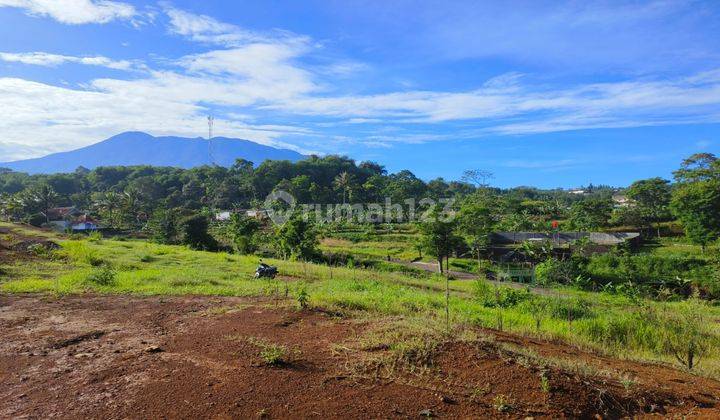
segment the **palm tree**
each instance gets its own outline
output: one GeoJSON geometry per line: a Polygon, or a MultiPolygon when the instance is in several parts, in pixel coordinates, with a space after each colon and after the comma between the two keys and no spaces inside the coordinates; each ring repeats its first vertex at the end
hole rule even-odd
{"type": "Polygon", "coordinates": [[[337,176],[334,181],[335,187],[343,192],[343,205],[347,204],[346,203],[346,196],[351,189],[351,187],[354,181],[353,176],[346,171],[344,171],[337,176]]]}
{"type": "Polygon", "coordinates": [[[7,194],[3,194],[0,198],[0,215],[7,220],[11,221],[17,219],[22,212],[23,208],[23,204],[19,196],[14,196],[7,194]]]}
{"type": "Polygon", "coordinates": [[[43,183],[35,186],[25,191],[24,205],[28,207],[34,207],[44,214],[47,222],[49,222],[48,211],[54,207],[59,195],[54,190],[49,184],[43,183]]]}

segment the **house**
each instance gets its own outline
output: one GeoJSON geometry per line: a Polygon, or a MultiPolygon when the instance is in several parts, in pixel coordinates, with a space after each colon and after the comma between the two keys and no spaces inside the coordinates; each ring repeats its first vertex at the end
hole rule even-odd
{"type": "Polygon", "coordinates": [[[627,242],[639,241],[640,235],[638,232],[617,232],[613,233],[591,232],[557,232],[553,233],[537,232],[495,232],[490,235],[490,243],[494,246],[506,246],[519,245],[527,241],[534,242],[550,242],[559,247],[569,245],[578,240],[586,237],[588,242],[595,245],[608,246],[618,245],[627,242]]]}
{"type": "Polygon", "coordinates": [[[551,246],[553,254],[560,258],[565,258],[572,250],[573,244],[580,240],[588,241],[584,252],[591,254],[604,253],[610,251],[615,245],[626,244],[632,247],[638,246],[640,242],[640,234],[636,232],[616,232],[612,233],[592,232],[556,232],[552,233],[540,232],[494,232],[489,237],[490,243],[489,250],[493,259],[503,262],[507,259],[515,258],[521,247],[524,243],[547,243],[551,246]]]}
{"type": "Polygon", "coordinates": [[[75,231],[97,231],[101,228],[98,222],[94,219],[86,214],[82,215],[71,222],[72,230],[75,231]]]}
{"type": "Polygon", "coordinates": [[[232,212],[230,211],[221,211],[215,214],[215,221],[224,222],[226,222],[230,220],[232,212]]]}
{"type": "Polygon", "coordinates": [[[632,200],[625,195],[623,194],[616,194],[612,196],[613,204],[614,202],[615,207],[629,207],[632,202],[632,200]]]}
{"type": "Polygon", "coordinates": [[[240,209],[231,211],[227,210],[217,212],[215,215],[215,220],[221,222],[225,222],[229,221],[233,213],[243,214],[248,217],[253,218],[260,220],[264,220],[269,218],[267,210],[244,210],[240,209]]]}

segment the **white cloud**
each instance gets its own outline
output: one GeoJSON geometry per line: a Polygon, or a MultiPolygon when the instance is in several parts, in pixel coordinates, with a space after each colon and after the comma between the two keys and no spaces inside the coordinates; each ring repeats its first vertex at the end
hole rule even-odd
{"type": "MultiPolygon", "coordinates": [[[[165,12],[170,20],[168,29],[170,33],[183,36],[193,41],[214,44],[230,46],[236,46],[246,43],[267,42],[271,37],[263,35],[243,29],[235,25],[222,22],[210,16],[196,14],[167,5],[165,5],[165,12]]],[[[279,32],[275,34],[276,38],[282,37],[295,38],[295,35],[285,32],[279,32]]]]}
{"type": "Polygon", "coordinates": [[[706,119],[716,120],[720,107],[720,79],[708,76],[716,73],[709,73],[670,80],[634,80],[622,82],[595,83],[557,89],[520,84],[518,77],[506,78],[505,83],[492,82],[479,89],[463,92],[412,91],[362,96],[305,96],[264,107],[296,114],[342,118],[358,121],[381,119],[386,122],[407,123],[437,123],[453,121],[480,121],[492,126],[489,130],[506,134],[541,132],[574,129],[681,123],[706,119]]]}
{"type": "Polygon", "coordinates": [[[0,53],[0,59],[44,66],[77,63],[126,70],[143,69],[131,79],[101,78],[89,81],[78,88],[60,87],[13,78],[0,78],[0,102],[7,111],[0,125],[6,150],[10,141],[33,147],[37,154],[80,146],[126,130],[142,130],[158,134],[196,135],[204,132],[204,115],[212,109],[219,108],[218,128],[223,127],[223,135],[242,137],[268,144],[287,145],[281,142],[289,136],[308,145],[323,133],[281,124],[251,124],[247,121],[289,120],[304,122],[303,116],[312,117],[312,127],[332,133],[318,143],[328,149],[341,147],[331,140],[344,127],[353,126],[353,138],[373,146],[384,147],[395,142],[418,143],[456,138],[475,138],[490,134],[526,134],[568,130],[720,121],[720,69],[669,79],[628,78],[624,81],[556,86],[532,83],[529,77],[516,73],[502,74],[483,83],[477,88],[461,91],[411,90],[370,95],[337,93],[329,88],[333,77],[345,77],[363,68],[362,64],[340,60],[313,66],[302,61],[307,57],[317,58],[319,48],[308,38],[287,33],[258,34],[211,18],[164,6],[170,21],[169,31],[195,41],[222,45],[221,48],[162,62],[162,67],[150,68],[136,62],[105,57],[78,57],[38,52],[22,53],[0,53]]]}
{"type": "MultiPolygon", "coordinates": [[[[204,133],[206,129],[205,115],[207,110],[198,104],[160,95],[147,95],[141,92],[108,91],[73,89],[13,78],[0,78],[0,100],[3,104],[4,117],[0,122],[0,129],[4,138],[0,141],[1,161],[30,157],[80,147],[127,130],[142,130],[158,135],[185,135],[195,137],[204,133]],[[21,144],[23,148],[12,147],[12,143],[21,144]],[[33,150],[31,155],[26,150],[33,150]]],[[[287,146],[280,138],[291,135],[302,136],[309,134],[307,130],[284,125],[250,125],[239,121],[217,118],[216,123],[217,135],[244,138],[268,145],[287,146]]]]}
{"type": "Polygon", "coordinates": [[[105,67],[120,70],[129,70],[142,67],[142,65],[136,62],[127,60],[115,60],[101,56],[77,57],[42,52],[12,53],[0,52],[0,60],[8,62],[17,62],[25,64],[52,67],[67,63],[75,63],[79,64],[105,67]]]}
{"type": "Polygon", "coordinates": [[[137,13],[134,7],[127,3],[115,1],[103,0],[0,0],[0,7],[15,7],[24,9],[26,13],[33,15],[50,17],[62,23],[71,24],[106,23],[113,20],[120,19],[132,19],[137,13]]]}

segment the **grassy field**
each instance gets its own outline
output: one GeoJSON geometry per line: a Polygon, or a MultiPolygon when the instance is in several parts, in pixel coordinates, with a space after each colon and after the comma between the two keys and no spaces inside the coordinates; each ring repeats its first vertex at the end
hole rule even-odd
{"type": "MultiPolygon", "coordinates": [[[[409,319],[428,319],[439,326],[445,323],[445,278],[437,276],[416,277],[394,272],[332,267],[307,263],[265,259],[266,263],[278,266],[281,276],[275,280],[254,280],[252,276],[259,259],[255,257],[193,251],[183,247],[158,245],[142,241],[92,240],[65,240],[60,250],[29,263],[6,264],[1,270],[0,291],[13,293],[44,292],[67,294],[88,292],[112,294],[175,295],[272,296],[286,303],[297,302],[299,295],[306,295],[311,305],[354,316],[399,316],[409,319]]],[[[584,292],[568,289],[558,290],[557,296],[536,296],[527,291],[507,288],[495,288],[482,281],[450,281],[450,321],[453,327],[486,327],[564,341],[620,357],[676,363],[662,352],[663,323],[654,321],[653,314],[682,311],[684,303],[662,303],[610,294],[584,292]]],[[[720,308],[706,305],[703,309],[706,332],[714,346],[720,339],[720,308]]],[[[700,361],[697,371],[709,376],[720,378],[720,356],[714,351],[700,361]]]]}

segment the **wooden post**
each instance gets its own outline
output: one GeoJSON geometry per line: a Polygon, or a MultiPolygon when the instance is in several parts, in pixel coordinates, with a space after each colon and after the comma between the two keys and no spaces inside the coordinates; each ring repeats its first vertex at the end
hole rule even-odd
{"type": "Polygon", "coordinates": [[[449,289],[449,276],[446,272],[446,325],[446,332],[449,333],[449,294],[450,296],[449,289]]]}

